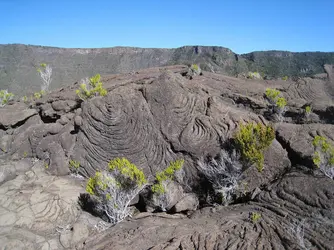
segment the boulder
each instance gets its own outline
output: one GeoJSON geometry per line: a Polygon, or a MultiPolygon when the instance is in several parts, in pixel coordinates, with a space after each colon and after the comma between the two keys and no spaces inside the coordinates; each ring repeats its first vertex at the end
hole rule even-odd
{"type": "Polygon", "coordinates": [[[66,229],[62,231],[59,239],[61,244],[66,248],[72,248],[77,245],[84,242],[87,238],[89,235],[89,230],[87,226],[83,223],[75,223],[74,225],[69,228],[64,228],[66,229]]]}
{"type": "Polygon", "coordinates": [[[0,108],[0,128],[2,127],[6,128],[15,127],[29,118],[37,114],[37,110],[33,109],[28,109],[26,105],[21,103],[16,103],[12,105],[8,105],[2,108],[0,108]]]}
{"type": "Polygon", "coordinates": [[[147,193],[143,193],[143,197],[142,195],[144,201],[145,211],[149,212],[158,211],[170,211],[179,201],[183,199],[184,195],[185,195],[182,186],[177,183],[173,181],[167,181],[165,187],[165,192],[162,194],[153,194],[152,192],[148,191],[147,193]]]}
{"type": "Polygon", "coordinates": [[[194,211],[198,208],[199,202],[199,201],[196,195],[194,194],[187,194],[179,201],[178,201],[172,209],[173,212],[177,213],[187,211],[194,211]]]}

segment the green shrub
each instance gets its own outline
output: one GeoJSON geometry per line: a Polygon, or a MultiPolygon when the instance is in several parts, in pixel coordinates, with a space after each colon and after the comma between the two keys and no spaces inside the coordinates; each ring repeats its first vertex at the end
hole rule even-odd
{"type": "Polygon", "coordinates": [[[14,94],[9,92],[6,90],[0,90],[0,107],[4,107],[9,101],[13,99],[14,95],[14,94]]]}
{"type": "Polygon", "coordinates": [[[36,100],[41,98],[45,93],[45,91],[44,90],[40,90],[42,91],[36,92],[33,94],[33,98],[36,100]]]}
{"type": "Polygon", "coordinates": [[[267,88],[265,92],[265,96],[273,103],[276,103],[276,101],[281,92],[275,89],[267,88]]]}
{"type": "Polygon", "coordinates": [[[253,224],[254,224],[260,220],[261,216],[262,215],[256,212],[252,212],[251,215],[251,220],[253,224]]]}
{"type": "Polygon", "coordinates": [[[75,160],[70,160],[69,162],[70,170],[76,174],[78,174],[80,166],[80,162],[75,160]]]}
{"type": "Polygon", "coordinates": [[[314,154],[313,159],[313,163],[314,163],[316,167],[320,168],[321,161],[321,157],[319,152],[317,150],[314,154]]]}
{"type": "Polygon", "coordinates": [[[259,72],[248,72],[247,78],[252,79],[261,79],[261,76],[259,72]]]}
{"type": "Polygon", "coordinates": [[[332,179],[334,178],[334,146],[330,144],[326,137],[316,135],[313,141],[313,145],[315,148],[315,152],[313,156],[313,162],[317,168],[318,168],[328,177],[332,179]]]}
{"type": "Polygon", "coordinates": [[[102,211],[107,215],[109,222],[115,224],[121,221],[129,215],[130,215],[130,211],[128,207],[130,203],[139,193],[145,186],[147,182],[144,173],[128,160],[124,158],[117,158],[108,162],[108,168],[106,171],[96,172],[94,177],[89,178],[86,188],[86,190],[90,195],[94,196],[97,201],[96,208],[97,210],[102,211]]]}
{"type": "Polygon", "coordinates": [[[278,115],[279,120],[281,120],[283,115],[286,110],[287,101],[286,100],[284,97],[280,97],[281,92],[275,89],[267,88],[265,92],[265,96],[271,105],[273,105],[273,112],[277,113],[278,115]]]}
{"type": "Polygon", "coordinates": [[[125,158],[116,158],[108,163],[109,170],[112,171],[119,171],[121,175],[125,177],[130,179],[131,181],[136,183],[136,185],[141,186],[147,183],[144,173],[128,160],[125,158]]]}
{"type": "Polygon", "coordinates": [[[154,183],[151,187],[151,195],[149,198],[148,204],[151,203],[151,205],[157,209],[162,211],[166,211],[171,208],[170,205],[174,195],[172,190],[167,189],[171,187],[169,185],[176,177],[180,178],[182,173],[182,167],[184,163],[184,160],[177,160],[172,162],[171,162],[169,166],[163,171],[156,173],[156,177],[154,183]]]}
{"type": "Polygon", "coordinates": [[[286,107],[287,103],[286,99],[284,97],[280,97],[278,98],[277,99],[276,104],[278,108],[283,109],[286,107]]]}
{"type": "Polygon", "coordinates": [[[102,173],[97,171],[94,177],[90,177],[88,180],[86,187],[86,190],[89,194],[94,195],[98,193],[97,191],[98,189],[102,189],[104,192],[107,188],[108,181],[104,179],[102,173]]]}
{"type": "MultiPolygon", "coordinates": [[[[142,186],[147,183],[146,177],[145,177],[144,173],[128,160],[125,158],[118,158],[111,160],[108,164],[108,168],[109,172],[117,172],[117,175],[123,179],[119,182],[112,180],[112,182],[123,188],[127,188],[128,186],[133,185],[142,186]]],[[[97,188],[104,189],[106,188],[108,183],[111,179],[109,178],[102,178],[102,172],[96,172],[95,177],[89,178],[88,183],[86,187],[86,190],[89,194],[94,195],[97,188]]]]}
{"type": "Polygon", "coordinates": [[[199,66],[196,64],[192,64],[191,67],[193,70],[198,71],[199,70],[199,66]]]}
{"type": "Polygon", "coordinates": [[[69,163],[70,167],[76,169],[78,169],[80,166],[80,162],[79,162],[75,160],[70,160],[69,163]]]}
{"type": "Polygon", "coordinates": [[[318,167],[320,167],[321,164],[329,165],[330,166],[334,165],[334,148],[328,141],[324,136],[320,136],[318,135],[314,137],[313,142],[313,146],[314,146],[316,150],[315,155],[313,159],[314,164],[318,167]]]}
{"type": "Polygon", "coordinates": [[[310,114],[312,109],[311,108],[310,106],[306,106],[305,108],[305,112],[306,114],[310,114]]]}
{"type": "Polygon", "coordinates": [[[195,64],[193,64],[190,66],[190,70],[188,70],[188,73],[192,76],[197,75],[201,75],[202,73],[202,71],[199,65],[195,64]]]}
{"type": "Polygon", "coordinates": [[[76,90],[76,94],[83,100],[85,100],[93,96],[94,96],[98,95],[103,96],[107,95],[107,90],[103,88],[103,84],[100,79],[100,74],[97,74],[89,79],[89,81],[84,82],[80,84],[80,88],[76,90]]]}
{"type": "Polygon", "coordinates": [[[34,98],[36,99],[40,99],[42,97],[40,93],[39,92],[35,92],[37,93],[34,93],[34,98]]]}
{"type": "Polygon", "coordinates": [[[312,111],[312,110],[311,106],[306,106],[304,112],[306,119],[308,120],[309,117],[312,111]]]}
{"type": "Polygon", "coordinates": [[[241,123],[239,129],[236,133],[234,137],[235,144],[241,155],[242,160],[251,164],[255,163],[258,170],[260,173],[263,169],[264,159],[264,150],[268,148],[271,144],[275,137],[275,129],[271,126],[266,126],[261,123],[249,123],[245,124],[241,123]]]}
{"type": "Polygon", "coordinates": [[[157,182],[153,185],[152,185],[151,189],[153,193],[162,194],[166,191],[163,185],[163,182],[169,180],[173,180],[175,172],[181,169],[184,163],[184,160],[177,160],[175,161],[170,163],[169,167],[168,167],[163,171],[156,173],[156,177],[155,182],[157,182]]]}
{"type": "Polygon", "coordinates": [[[287,81],[288,80],[288,76],[284,76],[282,79],[282,80],[287,81]]]}
{"type": "MultiPolygon", "coordinates": [[[[330,153],[332,152],[333,146],[328,142],[327,138],[326,138],[322,136],[317,136],[319,135],[315,136],[314,141],[313,139],[313,144],[316,148],[320,148],[323,153],[329,152],[330,153]]],[[[333,163],[334,165],[334,162],[330,162],[333,163]]],[[[333,160],[334,160],[334,159],[330,158],[333,160]]]]}

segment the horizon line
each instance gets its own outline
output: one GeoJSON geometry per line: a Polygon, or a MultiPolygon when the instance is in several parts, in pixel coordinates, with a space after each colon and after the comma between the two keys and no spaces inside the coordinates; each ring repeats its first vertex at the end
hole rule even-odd
{"type": "Polygon", "coordinates": [[[281,50],[277,49],[269,50],[258,50],[252,51],[245,53],[237,53],[235,52],[231,49],[230,48],[218,45],[185,45],[178,47],[144,47],[120,45],[116,46],[106,47],[63,47],[48,45],[33,44],[15,43],[0,44],[0,46],[17,45],[18,45],[37,47],[55,48],[60,49],[106,49],[121,48],[125,48],[146,49],[163,49],[167,50],[178,49],[186,47],[212,47],[228,49],[229,50],[235,54],[241,55],[245,54],[249,54],[259,52],[277,52],[298,53],[334,53],[334,51],[321,51],[317,50],[315,51],[297,51],[281,50]]]}

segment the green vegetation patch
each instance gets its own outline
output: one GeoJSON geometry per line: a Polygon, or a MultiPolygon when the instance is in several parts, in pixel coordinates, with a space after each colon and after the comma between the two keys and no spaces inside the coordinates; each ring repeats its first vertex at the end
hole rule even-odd
{"type": "Polygon", "coordinates": [[[155,182],[157,182],[153,185],[152,185],[151,189],[153,193],[162,194],[166,191],[163,185],[163,182],[169,180],[173,180],[176,171],[177,171],[181,169],[184,163],[184,161],[182,158],[181,160],[177,160],[170,163],[169,167],[168,167],[163,171],[156,173],[156,178],[155,182]]]}
{"type": "Polygon", "coordinates": [[[83,100],[85,100],[91,97],[98,95],[103,96],[107,95],[107,90],[103,88],[103,84],[100,79],[100,74],[98,74],[90,78],[88,83],[82,83],[80,84],[80,88],[76,90],[76,94],[83,100]]]}
{"type": "Polygon", "coordinates": [[[261,218],[261,214],[260,214],[256,212],[252,212],[250,217],[253,224],[257,223],[261,218]]]}
{"type": "Polygon", "coordinates": [[[133,181],[139,186],[141,186],[147,183],[146,177],[145,176],[142,170],[140,170],[133,164],[128,160],[125,158],[117,158],[113,160],[112,160],[108,163],[109,171],[113,171],[117,170],[123,176],[128,178],[132,181],[133,181]]]}
{"type": "Polygon", "coordinates": [[[9,101],[13,99],[14,95],[14,94],[9,92],[6,90],[0,90],[0,107],[2,107],[6,105],[9,101]]]}
{"type": "Polygon", "coordinates": [[[265,96],[271,104],[276,106],[278,109],[279,110],[278,113],[282,113],[284,111],[287,104],[287,102],[285,98],[280,96],[281,92],[280,91],[275,89],[267,88],[265,92],[265,96]]]}
{"type": "Polygon", "coordinates": [[[316,151],[315,152],[313,158],[313,163],[319,168],[322,166],[327,166],[329,167],[334,166],[334,146],[330,144],[326,137],[316,135],[313,141],[313,147],[314,145],[316,151]]]}
{"type": "Polygon", "coordinates": [[[236,133],[234,137],[235,145],[236,143],[237,148],[240,152],[242,160],[251,164],[255,163],[257,168],[259,172],[262,172],[264,163],[264,150],[268,148],[271,144],[275,137],[275,131],[273,126],[266,126],[261,123],[249,123],[245,124],[241,123],[239,129],[236,133]]]}

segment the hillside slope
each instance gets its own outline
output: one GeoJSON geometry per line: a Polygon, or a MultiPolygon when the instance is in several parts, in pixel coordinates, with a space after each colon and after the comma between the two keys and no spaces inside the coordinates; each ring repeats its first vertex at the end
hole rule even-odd
{"type": "Polygon", "coordinates": [[[334,53],[314,52],[305,52],[295,53],[284,51],[264,51],[260,52],[254,52],[247,54],[241,55],[246,61],[250,71],[255,71],[262,72],[265,74],[273,77],[278,76],[309,76],[320,73],[323,73],[323,66],[326,64],[333,64],[334,60],[334,53]]]}
{"type": "Polygon", "coordinates": [[[254,52],[249,54],[239,55],[224,47],[208,46],[186,46],[174,49],[165,49],[121,47],[94,49],[67,49],[61,48],[13,44],[11,45],[0,45],[0,89],[7,89],[19,95],[40,90],[40,79],[36,71],[36,66],[43,62],[51,65],[53,69],[53,80],[51,84],[52,89],[71,84],[81,79],[98,73],[103,74],[124,73],[146,68],[180,64],[190,64],[195,63],[200,64],[201,68],[207,71],[235,76],[250,71],[257,71],[265,74],[270,77],[295,76],[305,76],[324,72],[323,64],[334,64],[334,53],[311,52],[301,53],[284,52],[280,51],[254,52]]]}

